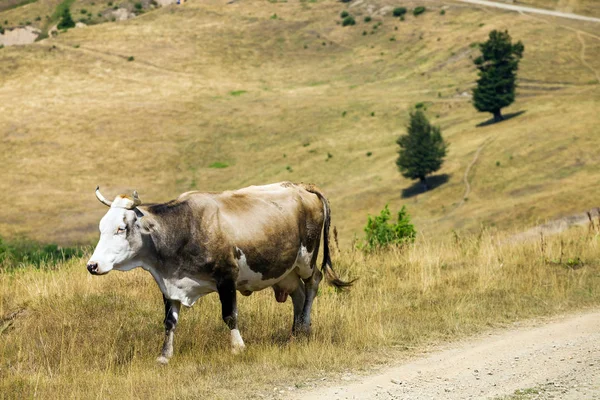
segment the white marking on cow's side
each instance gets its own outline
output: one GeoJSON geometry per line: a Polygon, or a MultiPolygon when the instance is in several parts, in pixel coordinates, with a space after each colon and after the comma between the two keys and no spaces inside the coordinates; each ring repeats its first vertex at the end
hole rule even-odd
{"type": "Polygon", "coordinates": [[[238,290],[243,291],[259,291],[272,286],[284,278],[287,274],[293,270],[293,265],[280,276],[275,278],[263,280],[263,276],[261,273],[253,271],[248,264],[246,257],[242,250],[236,247],[237,251],[241,254],[240,258],[237,260],[238,264],[238,277],[236,282],[238,290]]]}
{"type": "Polygon", "coordinates": [[[231,339],[232,353],[237,354],[241,353],[245,348],[245,345],[238,329],[232,329],[231,332],[231,339]]]}

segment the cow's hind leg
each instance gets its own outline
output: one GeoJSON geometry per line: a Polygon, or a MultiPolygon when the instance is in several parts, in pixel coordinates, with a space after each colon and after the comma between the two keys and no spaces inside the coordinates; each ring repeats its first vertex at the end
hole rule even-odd
{"type": "Polygon", "coordinates": [[[164,321],[165,331],[165,337],[162,349],[161,354],[157,359],[157,362],[164,364],[168,363],[173,354],[173,340],[175,328],[178,320],[181,303],[178,301],[167,299],[163,294],[163,299],[165,307],[165,317],[164,321]]]}
{"type": "Polygon", "coordinates": [[[217,289],[222,307],[222,316],[223,320],[230,330],[231,334],[232,353],[237,354],[243,351],[245,347],[243,340],[238,329],[237,322],[236,286],[234,279],[224,279],[217,285],[217,289]]]}
{"type": "Polygon", "coordinates": [[[292,334],[298,333],[303,325],[303,320],[302,318],[305,301],[305,290],[304,285],[301,280],[296,289],[289,294],[292,300],[294,317],[293,319],[292,334]]]}
{"type": "Polygon", "coordinates": [[[301,322],[296,331],[309,334],[311,330],[311,311],[313,302],[317,294],[319,284],[322,278],[322,274],[321,271],[314,267],[313,273],[310,278],[304,280],[305,296],[305,300],[300,320],[301,322]]]}

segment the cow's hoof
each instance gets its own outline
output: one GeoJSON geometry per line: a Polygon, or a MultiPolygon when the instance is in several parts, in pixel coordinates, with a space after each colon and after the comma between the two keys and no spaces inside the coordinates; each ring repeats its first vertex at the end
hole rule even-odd
{"type": "Polygon", "coordinates": [[[243,345],[239,346],[233,346],[231,350],[232,354],[237,355],[243,353],[245,350],[245,346],[243,345]]]}
{"type": "Polygon", "coordinates": [[[292,336],[297,337],[309,337],[311,333],[311,329],[310,325],[300,325],[298,326],[293,328],[292,332],[292,336]]]}
{"type": "Polygon", "coordinates": [[[163,365],[167,365],[169,363],[169,359],[161,355],[156,360],[157,363],[163,365]]]}

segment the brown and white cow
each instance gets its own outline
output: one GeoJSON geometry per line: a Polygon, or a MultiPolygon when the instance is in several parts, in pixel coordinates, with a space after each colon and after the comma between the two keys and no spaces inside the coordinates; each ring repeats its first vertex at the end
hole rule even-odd
{"type": "Polygon", "coordinates": [[[166,364],[173,353],[173,336],[181,305],[191,307],[200,297],[212,292],[218,292],[222,307],[222,318],[231,331],[232,352],[243,351],[244,343],[237,327],[236,291],[246,295],[272,286],[277,302],[285,302],[289,294],[292,298],[294,315],[292,332],[310,332],[310,311],[323,273],[315,268],[321,235],[323,231],[323,257],[322,270],[329,282],[339,288],[349,287],[351,283],[341,281],[332,270],[328,244],[330,220],[330,210],[328,202],[319,189],[312,185],[285,182],[262,186],[252,186],[238,190],[219,193],[187,192],[167,203],[142,206],[136,191],[132,197],[119,195],[110,203],[96,188],[96,197],[110,208],[100,222],[100,239],[87,266],[88,271],[95,276],[105,274],[112,270],[126,271],[140,266],[151,273],[162,292],[165,306],[165,340],[158,362],[166,364]]]}

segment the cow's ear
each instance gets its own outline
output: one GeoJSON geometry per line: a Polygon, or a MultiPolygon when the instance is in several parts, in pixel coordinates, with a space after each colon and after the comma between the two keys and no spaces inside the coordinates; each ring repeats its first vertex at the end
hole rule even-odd
{"type": "Polygon", "coordinates": [[[150,217],[149,216],[145,216],[143,217],[138,219],[136,223],[139,227],[142,234],[146,234],[147,235],[152,233],[155,231],[156,227],[155,221],[150,217]]]}

